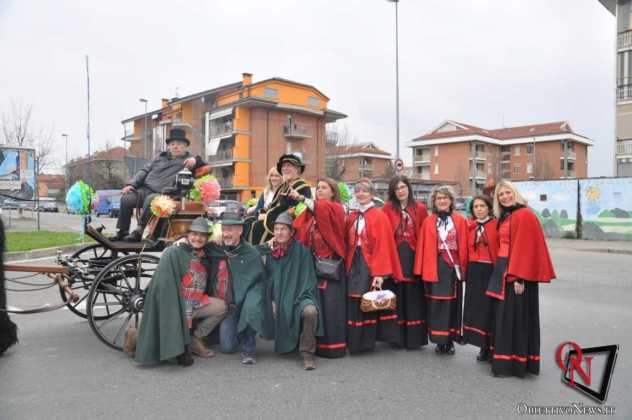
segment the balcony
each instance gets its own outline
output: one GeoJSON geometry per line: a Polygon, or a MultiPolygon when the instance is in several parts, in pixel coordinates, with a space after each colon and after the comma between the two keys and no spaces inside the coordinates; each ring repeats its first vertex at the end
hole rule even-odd
{"type": "Polygon", "coordinates": [[[476,150],[470,157],[470,159],[482,160],[486,160],[486,155],[484,151],[476,150]]]}
{"type": "Polygon", "coordinates": [[[291,140],[298,140],[310,138],[312,137],[311,130],[309,126],[298,124],[292,123],[294,124],[285,124],[283,127],[283,133],[285,138],[291,140]]]}
{"type": "MultiPolygon", "coordinates": [[[[566,156],[568,160],[572,160],[575,161],[576,159],[576,152],[572,151],[568,151],[566,156]]],[[[562,157],[561,155],[560,159],[564,159],[565,157],[564,152],[562,152],[562,157]]]]}
{"type": "Polygon", "coordinates": [[[509,151],[507,152],[501,152],[501,160],[504,161],[509,161],[511,157],[511,152],[509,151]]]}
{"type": "MultiPolygon", "coordinates": [[[[474,176],[475,178],[480,179],[487,179],[487,175],[485,171],[477,170],[479,171],[475,171],[474,176]]],[[[470,180],[472,177],[472,175],[470,175],[470,180]]]]}
{"type": "Polygon", "coordinates": [[[617,143],[617,147],[616,154],[619,155],[632,155],[632,141],[620,141],[618,142],[617,143]]]}
{"type": "Polygon", "coordinates": [[[618,32],[617,39],[617,49],[621,50],[622,49],[628,49],[632,48],[632,30],[626,30],[619,33],[618,32]]]}
{"type": "Polygon", "coordinates": [[[222,149],[218,150],[216,155],[212,156],[214,155],[209,156],[209,163],[214,164],[217,166],[217,164],[225,163],[229,163],[233,161],[234,159],[233,154],[233,150],[232,148],[230,149],[222,149]]]}
{"type": "Polygon", "coordinates": [[[213,138],[228,136],[233,134],[233,120],[224,120],[226,121],[212,122],[210,125],[210,137],[213,138]]]}
{"type": "Polygon", "coordinates": [[[621,85],[617,87],[617,101],[628,101],[632,100],[632,85],[628,84],[624,85],[621,85]]]}
{"type": "Polygon", "coordinates": [[[575,170],[568,170],[567,174],[569,175],[567,176],[562,176],[559,178],[565,179],[572,178],[576,178],[576,174],[575,170]]]}
{"type": "Polygon", "coordinates": [[[431,156],[429,153],[425,153],[421,155],[415,155],[414,158],[414,164],[429,165],[431,162],[431,156]]]}
{"type": "Polygon", "coordinates": [[[216,174],[216,178],[222,188],[225,189],[232,188],[233,186],[233,176],[231,175],[226,177],[218,176],[216,174]]]}

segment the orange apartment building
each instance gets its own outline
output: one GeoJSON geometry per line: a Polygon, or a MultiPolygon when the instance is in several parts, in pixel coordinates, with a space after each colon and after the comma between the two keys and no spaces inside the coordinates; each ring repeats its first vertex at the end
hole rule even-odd
{"type": "Polygon", "coordinates": [[[460,189],[459,195],[472,195],[500,179],[508,179],[514,181],[549,179],[582,178],[587,177],[588,147],[593,145],[592,140],[573,132],[568,122],[565,121],[489,130],[474,126],[453,121],[447,120],[430,132],[412,140],[409,145],[412,149],[414,175],[427,180],[441,179],[454,181],[460,189]]]}
{"type": "Polygon", "coordinates": [[[325,176],[326,135],[325,125],[346,117],[346,115],[328,108],[329,98],[313,86],[280,78],[272,78],[253,83],[252,74],[244,73],[241,81],[181,98],[163,99],[160,109],[123,120],[124,134],[123,141],[129,142],[129,154],[149,158],[166,148],[164,140],[172,127],[184,128],[191,143],[190,150],[205,157],[213,167],[213,171],[223,188],[223,198],[245,201],[257,195],[265,184],[267,172],[282,154],[290,152],[300,155],[307,166],[303,177],[313,185],[320,176],[325,176]]]}

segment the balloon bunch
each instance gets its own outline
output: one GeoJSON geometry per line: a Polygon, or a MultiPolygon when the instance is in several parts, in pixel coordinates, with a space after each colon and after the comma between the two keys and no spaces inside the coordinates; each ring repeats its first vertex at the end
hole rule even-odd
{"type": "Polygon", "coordinates": [[[336,185],[338,185],[339,191],[340,193],[341,201],[346,204],[347,203],[351,200],[352,196],[347,186],[344,182],[340,182],[336,185]]]}
{"type": "Polygon", "coordinates": [[[66,197],[66,203],[68,210],[75,214],[86,215],[90,214],[92,203],[95,198],[94,190],[86,183],[80,180],[71,186],[67,192],[66,197]]]}

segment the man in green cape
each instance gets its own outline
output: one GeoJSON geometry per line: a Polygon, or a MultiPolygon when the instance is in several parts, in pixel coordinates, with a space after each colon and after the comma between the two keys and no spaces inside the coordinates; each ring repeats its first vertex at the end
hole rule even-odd
{"type": "Polygon", "coordinates": [[[274,317],[275,349],[276,353],[288,353],[298,348],[303,361],[304,370],[311,370],[315,369],[314,355],[316,347],[316,336],[323,336],[323,326],[322,319],[319,315],[320,311],[317,290],[317,280],[315,274],[313,257],[310,251],[293,238],[294,231],[292,225],[293,221],[291,216],[286,212],[278,216],[274,225],[274,238],[270,243],[260,248],[262,253],[266,255],[266,270],[268,278],[268,298],[271,302],[274,317]]]}
{"type": "Polygon", "coordinates": [[[224,300],[228,308],[228,313],[219,328],[219,339],[221,352],[232,353],[236,351],[241,340],[243,343],[243,351],[241,355],[242,364],[256,364],[256,334],[267,337],[272,335],[265,327],[264,313],[265,270],[259,252],[253,246],[242,239],[243,227],[243,221],[237,213],[231,210],[226,210],[220,217],[220,222],[222,226],[222,241],[220,245],[212,243],[207,244],[205,250],[211,262],[209,294],[224,300]]]}
{"type": "Polygon", "coordinates": [[[206,347],[203,340],[225,316],[227,307],[223,301],[209,296],[206,292],[208,285],[208,263],[204,250],[208,240],[209,225],[205,218],[200,217],[192,222],[185,241],[180,244],[170,246],[163,253],[148,289],[145,299],[143,316],[138,334],[137,343],[134,343],[134,333],[128,331],[124,350],[128,353],[133,353],[135,344],[135,359],[140,364],[153,364],[176,358],[179,364],[186,366],[193,364],[192,353],[207,358],[215,354],[206,347]],[[194,320],[198,322],[193,330],[193,338],[190,331],[194,320]]]}

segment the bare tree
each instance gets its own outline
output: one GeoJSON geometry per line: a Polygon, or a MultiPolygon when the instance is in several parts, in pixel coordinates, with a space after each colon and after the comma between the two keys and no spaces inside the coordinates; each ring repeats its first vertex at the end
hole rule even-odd
{"type": "Polygon", "coordinates": [[[54,152],[54,138],[52,129],[46,129],[42,128],[38,129],[33,128],[32,119],[32,105],[25,105],[21,101],[11,100],[8,112],[2,114],[2,134],[4,145],[11,146],[29,148],[34,148],[36,152],[36,159],[38,159],[38,175],[55,163],[53,152],[54,152]]]}
{"type": "Polygon", "coordinates": [[[344,160],[339,157],[340,155],[344,154],[344,148],[353,143],[353,141],[345,125],[342,129],[336,126],[333,130],[327,132],[326,145],[326,170],[327,176],[335,180],[341,180],[346,170],[344,160]]]}

